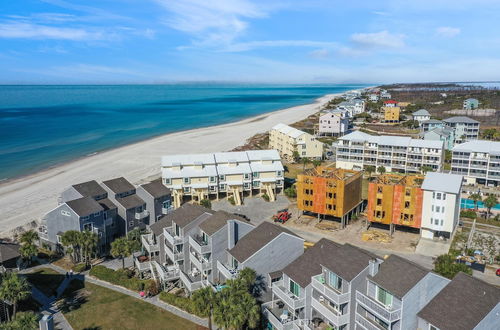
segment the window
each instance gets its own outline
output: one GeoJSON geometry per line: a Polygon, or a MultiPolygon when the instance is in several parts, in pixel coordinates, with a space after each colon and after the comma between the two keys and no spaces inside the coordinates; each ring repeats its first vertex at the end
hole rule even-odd
{"type": "Polygon", "coordinates": [[[393,297],[389,292],[382,288],[377,286],[377,294],[376,299],[385,306],[392,306],[393,301],[393,297]]]}
{"type": "Polygon", "coordinates": [[[378,186],[377,189],[377,193],[382,193],[383,188],[381,187],[383,186],[378,186]]]}
{"type": "Polygon", "coordinates": [[[300,295],[300,286],[296,283],[294,281],[290,280],[289,284],[289,288],[290,292],[292,292],[295,296],[299,297],[300,295]]]}
{"type": "Polygon", "coordinates": [[[71,213],[67,211],[63,210],[61,210],[61,214],[64,216],[71,216],[71,213]]]}
{"type": "Polygon", "coordinates": [[[220,190],[225,190],[226,188],[225,184],[220,184],[219,186],[220,190]]]}
{"type": "Polygon", "coordinates": [[[329,271],[328,274],[327,281],[328,279],[328,284],[329,286],[338,290],[340,290],[342,286],[342,279],[339,277],[334,273],[329,271]]]}
{"type": "Polygon", "coordinates": [[[410,201],[405,201],[405,208],[409,208],[410,206],[410,201]]]}
{"type": "Polygon", "coordinates": [[[83,225],[83,230],[86,231],[92,231],[93,225],[92,223],[87,223],[83,225]]]}
{"type": "Polygon", "coordinates": [[[440,206],[436,206],[436,212],[438,212],[439,214],[440,210],[440,206]]]}
{"type": "Polygon", "coordinates": [[[190,191],[190,187],[184,187],[183,189],[184,193],[189,193],[190,191]]]}
{"type": "Polygon", "coordinates": [[[445,207],[443,205],[442,207],[442,213],[446,212],[445,211],[445,207]]]}
{"type": "Polygon", "coordinates": [[[219,175],[219,180],[221,181],[225,181],[225,175],[219,175]]]}
{"type": "Polygon", "coordinates": [[[184,178],[184,180],[183,180],[185,184],[189,184],[190,182],[190,178],[184,178]]]}
{"type": "Polygon", "coordinates": [[[212,176],[211,175],[209,179],[211,183],[217,182],[216,181],[216,177],[212,176]]]}
{"type": "Polygon", "coordinates": [[[164,184],[167,185],[171,184],[171,179],[169,178],[165,178],[164,180],[164,184]]]}
{"type": "Polygon", "coordinates": [[[129,227],[133,227],[134,225],[134,221],[129,221],[129,227]]]}
{"type": "Polygon", "coordinates": [[[382,199],[377,199],[377,205],[382,205],[382,199]]]}
{"type": "Polygon", "coordinates": [[[250,179],[250,174],[249,173],[245,173],[244,175],[244,179],[246,180],[250,179]]]}
{"type": "Polygon", "coordinates": [[[436,199],[441,200],[441,193],[437,193],[436,195],[436,199]]]}
{"type": "Polygon", "coordinates": [[[306,152],[304,150],[302,153],[302,156],[305,156],[306,154],[306,152]]]}
{"type": "Polygon", "coordinates": [[[259,172],[253,172],[253,174],[252,174],[254,178],[259,178],[259,172]]]}
{"type": "Polygon", "coordinates": [[[258,181],[253,181],[252,185],[254,186],[252,187],[258,188],[260,184],[260,182],[258,181]]]}
{"type": "Polygon", "coordinates": [[[446,193],[443,193],[443,200],[446,200],[446,193]]]}
{"type": "Polygon", "coordinates": [[[244,188],[247,189],[250,187],[249,183],[247,182],[244,183],[244,188]]]}
{"type": "Polygon", "coordinates": [[[282,171],[277,171],[276,174],[279,178],[280,177],[282,176],[282,171]]]}
{"type": "Polygon", "coordinates": [[[302,149],[306,149],[306,145],[302,145],[302,149]]]}
{"type": "Polygon", "coordinates": [[[405,195],[408,196],[412,195],[411,194],[411,189],[406,189],[405,191],[405,195]]]}

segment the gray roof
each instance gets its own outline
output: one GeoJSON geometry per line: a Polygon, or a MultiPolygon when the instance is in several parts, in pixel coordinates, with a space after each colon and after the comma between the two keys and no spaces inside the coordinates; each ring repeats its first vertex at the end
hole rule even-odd
{"type": "Polygon", "coordinates": [[[155,198],[158,198],[170,195],[171,193],[170,189],[169,189],[165,186],[162,184],[161,180],[156,180],[142,185],[141,186],[142,188],[152,196],[155,198]]]}
{"type": "Polygon", "coordinates": [[[226,225],[227,221],[232,220],[236,220],[244,222],[249,223],[248,221],[240,217],[225,211],[217,211],[211,216],[207,219],[202,222],[198,227],[209,236],[215,233],[219,230],[226,225]]]}
{"type": "Polygon", "coordinates": [[[181,206],[181,207],[166,215],[165,219],[166,218],[173,222],[182,228],[186,226],[195,220],[199,217],[204,214],[212,214],[215,212],[209,209],[208,209],[196,204],[186,203],[181,206]]]}
{"type": "Polygon", "coordinates": [[[413,116],[424,116],[424,115],[428,116],[431,114],[425,109],[421,109],[417,111],[412,113],[413,116]]]}
{"type": "Polygon", "coordinates": [[[454,277],[452,281],[437,294],[417,315],[441,330],[467,330],[474,329],[479,323],[500,301],[500,288],[499,288],[460,272],[454,277]]]}
{"type": "Polygon", "coordinates": [[[103,181],[104,186],[105,185],[115,193],[117,194],[130,191],[136,188],[129,182],[129,181],[122,177],[118,177],[120,178],[110,179],[112,180],[103,181]]]}
{"type": "Polygon", "coordinates": [[[164,228],[166,228],[171,227],[172,223],[172,219],[166,215],[164,215],[158,219],[154,224],[150,225],[150,229],[154,234],[157,238],[160,234],[162,234],[164,228]]]}
{"type": "Polygon", "coordinates": [[[92,197],[100,195],[103,195],[107,193],[95,180],[91,180],[93,181],[90,181],[73,185],[72,186],[75,190],[79,192],[83,197],[92,197]]]}
{"type": "Polygon", "coordinates": [[[12,243],[2,242],[0,242],[0,263],[3,263],[12,259],[14,259],[20,257],[19,248],[20,250],[20,245],[12,243]]]}
{"type": "Polygon", "coordinates": [[[228,251],[235,259],[241,263],[245,261],[255,253],[270,242],[280,235],[286,233],[301,239],[301,238],[283,227],[265,221],[240,239],[234,247],[228,251]]]}
{"type": "Polygon", "coordinates": [[[107,198],[103,199],[96,201],[102,206],[104,210],[114,209],[118,208],[117,207],[112,201],[107,198]]]}
{"type": "Polygon", "coordinates": [[[393,295],[401,299],[421,280],[430,272],[426,269],[408,260],[396,255],[390,255],[380,266],[376,276],[369,276],[367,277],[381,287],[388,291],[393,295]]]}
{"type": "Polygon", "coordinates": [[[443,121],[447,123],[479,123],[479,121],[477,121],[468,117],[464,116],[454,116],[456,117],[452,117],[444,119],[443,121]]]}
{"type": "Polygon", "coordinates": [[[369,261],[377,258],[374,254],[347,243],[343,245],[327,258],[321,265],[333,272],[345,280],[350,282],[354,278],[369,265],[369,261]]]}
{"type": "Polygon", "coordinates": [[[136,194],[131,194],[133,195],[129,195],[122,198],[116,198],[116,201],[124,207],[125,209],[129,209],[141,206],[145,204],[144,200],[143,200],[136,194]]]}
{"type": "Polygon", "coordinates": [[[460,194],[463,178],[463,176],[455,174],[444,173],[432,172],[427,172],[424,180],[421,187],[424,190],[436,191],[449,193],[456,194],[460,194]]]}
{"type": "Polygon", "coordinates": [[[453,129],[447,128],[442,128],[438,127],[426,133],[428,133],[432,132],[438,135],[448,137],[453,133],[453,129]]]}
{"type": "Polygon", "coordinates": [[[483,140],[473,140],[461,144],[455,145],[452,150],[455,151],[476,152],[483,153],[487,153],[496,155],[500,155],[500,142],[483,140]]]}
{"type": "Polygon", "coordinates": [[[90,197],[83,197],[81,198],[65,202],[75,213],[81,217],[87,216],[91,214],[99,212],[104,210],[104,208],[97,202],[92,198],[90,197]]]}
{"type": "Polygon", "coordinates": [[[430,119],[425,121],[424,121],[420,124],[442,124],[443,122],[439,120],[434,119],[430,119]]]}
{"type": "Polygon", "coordinates": [[[312,276],[320,274],[322,271],[321,264],[325,263],[333,255],[337,252],[342,246],[330,240],[323,238],[311,247],[307,249],[304,253],[284,268],[283,273],[287,275],[295,282],[303,288],[307,287],[310,284],[312,276]]]}

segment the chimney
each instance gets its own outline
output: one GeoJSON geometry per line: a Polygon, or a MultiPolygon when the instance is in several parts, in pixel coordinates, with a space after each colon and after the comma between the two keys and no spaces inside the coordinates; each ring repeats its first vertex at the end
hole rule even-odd
{"type": "Polygon", "coordinates": [[[375,259],[370,259],[369,262],[369,275],[371,276],[375,276],[377,274],[379,266],[379,262],[375,259]]]}

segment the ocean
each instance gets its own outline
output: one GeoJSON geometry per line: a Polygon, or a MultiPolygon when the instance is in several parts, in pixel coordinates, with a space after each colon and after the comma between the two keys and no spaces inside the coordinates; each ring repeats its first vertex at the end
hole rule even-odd
{"type": "Polygon", "coordinates": [[[310,103],[315,99],[326,94],[343,92],[352,89],[366,87],[366,85],[339,85],[332,84],[310,85],[206,84],[168,84],[160,85],[0,85],[0,180],[26,175],[71,160],[105,150],[129,144],[163,134],[226,123],[293,106],[310,103]]]}

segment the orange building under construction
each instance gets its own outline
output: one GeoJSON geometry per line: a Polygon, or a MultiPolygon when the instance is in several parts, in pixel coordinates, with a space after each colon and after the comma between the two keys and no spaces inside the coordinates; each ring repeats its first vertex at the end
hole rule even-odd
{"type": "Polygon", "coordinates": [[[299,209],[306,212],[311,212],[320,215],[326,215],[335,217],[340,219],[343,229],[347,224],[348,220],[355,214],[357,214],[361,211],[362,203],[362,172],[330,167],[317,167],[297,176],[297,204],[299,209]]]}
{"type": "Polygon", "coordinates": [[[368,188],[368,199],[367,214],[368,220],[372,223],[380,223],[389,225],[391,234],[394,232],[394,225],[406,226],[416,228],[420,228],[421,224],[422,212],[423,192],[421,188],[423,177],[418,175],[409,175],[385,174],[379,176],[374,182],[370,182],[368,188]]]}

